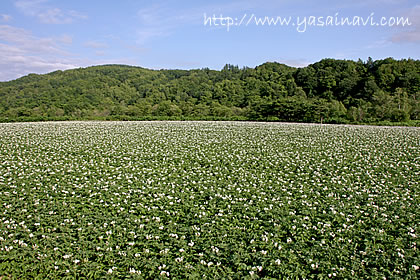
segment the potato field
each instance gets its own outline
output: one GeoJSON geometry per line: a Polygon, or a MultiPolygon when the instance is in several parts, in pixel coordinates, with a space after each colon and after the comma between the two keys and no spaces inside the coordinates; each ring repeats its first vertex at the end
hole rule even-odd
{"type": "Polygon", "coordinates": [[[420,128],[244,122],[163,122],[60,122],[0,124],[0,279],[298,279],[418,279],[420,262],[419,254],[420,204],[420,128]]]}

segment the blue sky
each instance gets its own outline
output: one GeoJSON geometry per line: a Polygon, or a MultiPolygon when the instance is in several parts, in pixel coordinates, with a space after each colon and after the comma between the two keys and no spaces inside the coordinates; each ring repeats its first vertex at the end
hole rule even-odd
{"type": "Polygon", "coordinates": [[[155,69],[191,69],[207,67],[220,70],[226,63],[254,67],[268,61],[275,61],[298,67],[305,66],[325,58],[366,60],[369,56],[376,60],[388,57],[420,59],[420,2],[416,0],[353,0],[336,1],[314,0],[310,1],[294,0],[260,1],[249,0],[245,1],[148,1],[126,0],[113,1],[83,0],[0,0],[0,81],[10,80],[32,73],[47,73],[53,71],[104,64],[126,64],[155,69]],[[328,15],[335,20],[347,17],[352,21],[357,17],[370,20],[368,25],[337,26],[326,24],[328,15]],[[255,18],[267,17],[291,19],[289,26],[256,24],[255,18]],[[406,17],[411,26],[390,26],[391,18],[406,17]],[[384,26],[370,25],[370,22],[379,23],[384,16],[384,26]],[[309,24],[310,17],[316,20],[317,26],[309,24]],[[229,17],[234,25],[226,27],[229,17]],[[305,32],[301,32],[304,26],[305,19],[307,23],[305,32]],[[208,21],[213,15],[220,19],[208,21]]]}

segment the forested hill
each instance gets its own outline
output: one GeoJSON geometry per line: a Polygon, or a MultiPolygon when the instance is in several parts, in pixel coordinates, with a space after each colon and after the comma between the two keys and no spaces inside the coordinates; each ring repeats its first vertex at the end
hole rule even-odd
{"type": "Polygon", "coordinates": [[[270,120],[308,122],[353,123],[401,122],[418,121],[420,114],[420,60],[396,60],[390,58],[383,60],[354,61],[325,59],[304,68],[295,68],[277,63],[266,63],[254,68],[240,68],[228,64],[220,71],[207,69],[193,70],[151,70],[138,67],[119,65],[108,65],[54,72],[43,75],[32,74],[12,81],[0,83],[0,121],[67,119],[230,119],[270,120]]]}

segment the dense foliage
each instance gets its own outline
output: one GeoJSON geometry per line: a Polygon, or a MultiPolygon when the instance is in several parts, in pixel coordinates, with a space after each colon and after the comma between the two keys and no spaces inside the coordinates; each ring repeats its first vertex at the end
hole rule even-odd
{"type": "Polygon", "coordinates": [[[232,122],[45,122],[0,124],[0,279],[10,279],[258,279],[418,279],[420,261],[418,248],[420,193],[419,186],[420,130],[416,128],[232,122]]]}
{"type": "Polygon", "coordinates": [[[109,65],[55,72],[44,75],[31,74],[13,81],[0,83],[0,121],[56,119],[139,119],[166,117],[176,119],[187,118],[203,119],[210,118],[295,121],[301,122],[362,123],[371,123],[383,121],[396,122],[403,122],[420,119],[420,61],[411,59],[398,61],[391,58],[385,60],[358,62],[346,60],[325,59],[303,68],[294,68],[278,63],[266,63],[255,68],[240,68],[228,64],[220,71],[206,69],[196,70],[152,70],[136,67],[117,65],[109,65]]]}

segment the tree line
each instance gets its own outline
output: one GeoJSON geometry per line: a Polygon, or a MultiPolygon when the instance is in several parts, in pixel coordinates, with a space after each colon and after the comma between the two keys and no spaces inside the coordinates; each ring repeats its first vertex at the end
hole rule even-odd
{"type": "Polygon", "coordinates": [[[42,75],[31,74],[12,81],[0,83],[0,121],[78,119],[157,119],[161,118],[178,119],[226,119],[305,122],[346,123],[414,122],[418,124],[420,113],[419,97],[420,93],[420,61],[411,59],[396,60],[392,58],[374,61],[370,58],[366,61],[325,59],[303,68],[296,68],[274,62],[268,62],[254,68],[240,67],[228,64],[219,71],[206,68],[193,70],[152,70],[139,67],[120,65],[107,65],[60,71],[42,75]]]}

